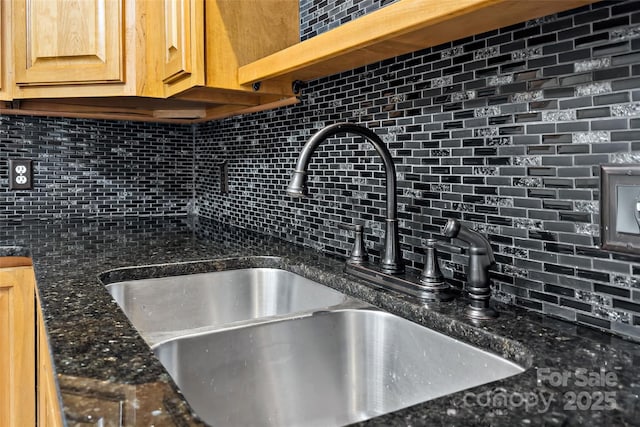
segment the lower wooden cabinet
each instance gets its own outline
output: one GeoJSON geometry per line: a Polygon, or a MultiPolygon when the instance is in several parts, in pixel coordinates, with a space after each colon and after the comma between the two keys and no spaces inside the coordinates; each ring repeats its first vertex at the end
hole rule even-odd
{"type": "Polygon", "coordinates": [[[36,354],[35,346],[34,279],[33,269],[28,266],[0,268],[0,426],[23,427],[35,426],[35,407],[36,373],[34,369],[36,354]]]}
{"type": "Polygon", "coordinates": [[[36,426],[63,427],[57,391],[46,334],[36,290],[34,272],[29,258],[17,257],[1,257],[0,262],[0,427],[31,427],[36,426]]]}

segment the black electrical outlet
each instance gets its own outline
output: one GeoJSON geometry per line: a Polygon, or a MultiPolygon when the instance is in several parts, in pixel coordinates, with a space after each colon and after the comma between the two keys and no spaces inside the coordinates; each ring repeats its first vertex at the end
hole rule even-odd
{"type": "Polygon", "coordinates": [[[33,177],[32,160],[26,159],[14,159],[9,161],[9,188],[12,190],[28,190],[33,188],[33,177]]]}

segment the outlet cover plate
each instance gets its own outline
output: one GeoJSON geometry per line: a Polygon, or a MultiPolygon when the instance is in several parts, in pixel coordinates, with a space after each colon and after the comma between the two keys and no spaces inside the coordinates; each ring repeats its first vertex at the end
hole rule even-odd
{"type": "Polygon", "coordinates": [[[29,190],[33,188],[33,161],[29,159],[13,159],[9,161],[9,188],[12,190],[29,190]]]}
{"type": "Polygon", "coordinates": [[[600,236],[602,248],[610,251],[640,254],[640,164],[606,164],[600,166],[600,236]]]}

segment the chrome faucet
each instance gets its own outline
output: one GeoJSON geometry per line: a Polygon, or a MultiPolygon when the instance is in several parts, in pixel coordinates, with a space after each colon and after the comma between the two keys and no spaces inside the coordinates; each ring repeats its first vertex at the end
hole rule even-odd
{"type": "Polygon", "coordinates": [[[380,138],[372,131],[364,127],[350,123],[337,123],[323,128],[311,137],[303,147],[298,159],[292,178],[286,191],[291,197],[301,197],[305,194],[308,165],[313,154],[319,145],[327,139],[341,133],[352,133],[363,137],[370,142],[382,160],[384,166],[386,179],[386,212],[385,241],[380,266],[382,272],[389,274],[401,274],[404,270],[404,265],[400,248],[398,226],[396,198],[396,172],[391,154],[380,138]]]}
{"type": "Polygon", "coordinates": [[[467,281],[466,285],[470,302],[464,313],[469,317],[475,319],[489,319],[497,317],[497,312],[488,306],[491,294],[489,269],[495,262],[495,260],[491,246],[489,242],[484,236],[461,225],[460,222],[454,219],[449,219],[444,228],[444,236],[451,238],[456,238],[465,242],[468,246],[468,257],[469,261],[467,273],[467,281]]]}

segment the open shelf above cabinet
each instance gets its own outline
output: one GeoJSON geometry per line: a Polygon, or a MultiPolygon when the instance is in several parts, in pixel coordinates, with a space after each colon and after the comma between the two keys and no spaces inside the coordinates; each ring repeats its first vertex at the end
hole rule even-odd
{"type": "Polygon", "coordinates": [[[363,66],[386,59],[533,19],[593,3],[598,0],[399,0],[392,4],[326,32],[243,66],[239,68],[239,83],[245,84],[276,79],[307,81],[363,66]]]}

